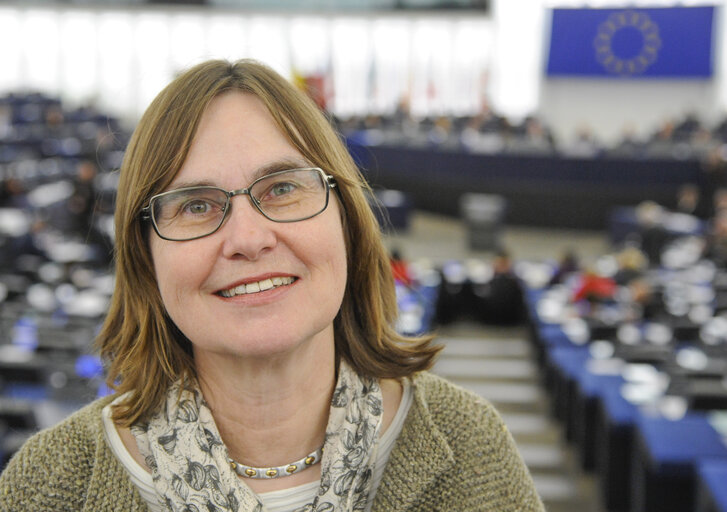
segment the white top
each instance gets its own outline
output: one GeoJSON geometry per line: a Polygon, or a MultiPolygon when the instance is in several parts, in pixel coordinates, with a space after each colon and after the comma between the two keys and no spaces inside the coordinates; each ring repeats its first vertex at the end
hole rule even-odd
{"type": "MultiPolygon", "coordinates": [[[[106,436],[112,450],[129,474],[132,482],[138,489],[142,498],[147,502],[150,512],[165,512],[156,492],[151,475],[131,455],[123,443],[111,418],[111,406],[122,397],[103,408],[102,414],[106,436]]],[[[413,394],[410,381],[402,378],[403,393],[401,401],[396,414],[392,422],[380,438],[377,449],[371,490],[368,501],[367,511],[371,509],[376,491],[382,479],[385,467],[394,445],[402,429],[413,399],[413,394]]],[[[317,481],[287,489],[257,494],[268,512],[288,512],[304,506],[313,500],[321,482],[317,481]]]]}

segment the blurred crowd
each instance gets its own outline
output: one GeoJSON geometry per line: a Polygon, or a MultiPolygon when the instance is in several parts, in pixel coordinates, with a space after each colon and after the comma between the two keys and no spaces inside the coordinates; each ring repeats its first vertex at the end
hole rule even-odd
{"type": "Polygon", "coordinates": [[[625,126],[619,140],[614,144],[607,144],[600,140],[588,125],[581,126],[571,140],[558,140],[544,121],[535,115],[529,116],[515,123],[486,106],[476,115],[459,117],[443,116],[418,119],[410,115],[405,101],[399,107],[391,116],[374,115],[334,118],[341,132],[352,141],[366,145],[399,145],[413,147],[428,147],[488,154],[549,155],[579,158],[610,158],[702,160],[726,159],[724,146],[727,141],[727,117],[715,126],[707,126],[694,114],[687,114],[683,118],[666,121],[647,137],[638,137],[633,127],[625,126]]]}
{"type": "Polygon", "coordinates": [[[56,422],[71,411],[105,390],[101,361],[90,353],[90,346],[108,306],[114,283],[111,267],[113,241],[112,224],[117,172],[128,137],[114,118],[104,115],[91,106],[69,108],[57,98],[39,94],[14,94],[0,98],[0,468],[31,433],[56,422]]]}
{"type": "Polygon", "coordinates": [[[109,172],[119,167],[127,138],[116,119],[103,114],[91,107],[64,108],[59,99],[40,94],[14,94],[0,98],[0,245],[3,249],[0,264],[9,270],[17,263],[18,255],[36,255],[40,260],[49,259],[59,240],[64,242],[77,241],[87,247],[85,259],[107,264],[110,260],[111,244],[108,228],[113,208],[116,174],[109,172]]]}

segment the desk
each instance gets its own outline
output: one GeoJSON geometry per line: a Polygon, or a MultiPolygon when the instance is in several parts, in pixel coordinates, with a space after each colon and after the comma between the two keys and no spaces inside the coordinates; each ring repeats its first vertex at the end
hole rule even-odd
{"type": "Polygon", "coordinates": [[[720,461],[711,460],[701,462],[698,466],[698,473],[699,477],[696,512],[727,512],[727,461],[720,461]]]}
{"type": "Polygon", "coordinates": [[[568,419],[570,415],[572,392],[576,375],[588,358],[588,353],[586,347],[560,346],[554,347],[550,346],[545,352],[544,369],[546,386],[551,397],[552,414],[566,426],[565,432],[567,441],[572,441],[572,431],[569,427],[568,419]]]}
{"type": "Polygon", "coordinates": [[[594,431],[595,457],[595,470],[600,480],[603,501],[608,511],[629,511],[631,478],[631,455],[633,447],[634,428],[636,419],[639,413],[637,407],[624,399],[620,391],[622,381],[604,389],[601,394],[601,399],[596,406],[596,418],[594,431]]]}
{"type": "Polygon", "coordinates": [[[594,470],[596,465],[598,442],[596,435],[599,409],[605,393],[614,389],[618,390],[623,382],[622,376],[608,375],[596,375],[589,371],[588,365],[584,364],[576,371],[570,393],[569,413],[566,428],[570,438],[578,449],[579,460],[581,467],[585,470],[594,470]]]}
{"type": "Polygon", "coordinates": [[[585,229],[605,229],[611,209],[616,206],[633,206],[648,198],[671,209],[675,206],[678,187],[685,183],[698,183],[702,174],[699,161],[646,160],[615,158],[583,159],[555,156],[529,156],[509,154],[479,154],[450,149],[441,149],[429,147],[364,146],[349,140],[349,149],[372,186],[406,191],[416,208],[457,216],[460,197],[467,192],[499,194],[509,203],[505,222],[516,224],[565,227],[585,229]]]}
{"type": "Polygon", "coordinates": [[[694,510],[696,502],[697,466],[701,460],[716,460],[727,461],[727,448],[718,434],[703,415],[689,414],[683,419],[676,421],[655,418],[639,417],[636,422],[637,429],[632,461],[633,473],[631,493],[631,510],[642,512],[682,512],[694,510]]]}
{"type": "Polygon", "coordinates": [[[560,348],[584,350],[583,346],[579,347],[573,344],[569,337],[565,333],[560,324],[547,324],[543,323],[535,327],[535,331],[534,340],[536,352],[536,357],[540,365],[546,367],[546,373],[547,371],[549,353],[556,348],[560,348]]]}

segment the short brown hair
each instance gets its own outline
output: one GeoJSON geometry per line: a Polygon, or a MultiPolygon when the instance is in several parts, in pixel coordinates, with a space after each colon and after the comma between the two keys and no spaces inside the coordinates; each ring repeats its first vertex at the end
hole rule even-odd
{"type": "Polygon", "coordinates": [[[440,347],[433,345],[431,336],[412,338],[402,336],[394,330],[397,306],[388,253],[382,242],[378,223],[368,203],[370,189],[331,125],[311,100],[270,68],[251,60],[233,62],[215,60],[202,63],[181,74],[160,92],[143,115],[130,140],[121,168],[115,216],[116,245],[115,250],[116,284],[109,311],[97,341],[102,356],[108,363],[108,382],[120,393],[134,391],[114,413],[115,420],[128,426],[159,406],[169,385],[180,378],[196,376],[190,343],[167,315],[158,289],[148,243],[149,227],[140,217],[140,211],[149,197],[162,191],[170,184],[185,160],[201,117],[210,101],[225,91],[236,90],[255,95],[265,106],[282,132],[310,163],[335,176],[346,241],[348,276],[343,302],[334,322],[336,352],[360,373],[376,377],[403,377],[430,367],[440,347]]]}

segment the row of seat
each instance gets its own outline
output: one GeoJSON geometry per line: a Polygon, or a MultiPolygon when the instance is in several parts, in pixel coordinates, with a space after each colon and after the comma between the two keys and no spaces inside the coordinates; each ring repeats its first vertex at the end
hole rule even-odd
{"type": "Polygon", "coordinates": [[[108,171],[118,167],[126,139],[115,120],[90,108],[66,109],[59,99],[38,94],[16,94],[0,98],[0,182],[3,186],[0,207],[0,384],[0,468],[27,437],[39,429],[53,425],[72,411],[108,390],[103,381],[103,365],[92,352],[91,345],[103,318],[113,286],[113,277],[109,264],[111,241],[107,225],[113,208],[117,175],[108,171]]]}
{"type": "Polygon", "coordinates": [[[552,405],[552,414],[564,424],[566,439],[576,447],[581,467],[596,474],[607,511],[657,512],[727,512],[727,495],[724,477],[727,465],[727,306],[720,298],[724,296],[725,271],[707,261],[701,260],[673,268],[653,267],[640,277],[661,291],[661,304],[645,318],[643,305],[637,304],[625,285],[607,298],[601,296],[579,297],[577,293],[584,281],[584,272],[573,272],[561,283],[542,287],[528,286],[524,295],[529,326],[552,405]]]}

